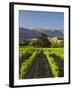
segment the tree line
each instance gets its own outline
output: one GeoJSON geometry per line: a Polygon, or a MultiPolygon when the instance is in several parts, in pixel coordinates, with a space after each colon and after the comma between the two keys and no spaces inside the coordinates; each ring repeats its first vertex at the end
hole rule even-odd
{"type": "Polygon", "coordinates": [[[41,48],[45,47],[43,48],[47,47],[49,47],[53,48],[51,47],[55,48],[60,47],[64,47],[64,41],[62,40],[60,40],[56,37],[48,39],[48,36],[46,34],[42,33],[40,33],[42,34],[38,36],[36,40],[32,40],[28,41],[29,40],[23,40],[19,42],[19,46],[24,46],[37,47],[43,47],[41,48]]]}

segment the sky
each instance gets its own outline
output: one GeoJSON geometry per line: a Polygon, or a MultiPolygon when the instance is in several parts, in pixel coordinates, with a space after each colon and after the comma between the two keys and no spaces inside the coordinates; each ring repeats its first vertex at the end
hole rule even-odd
{"type": "Polygon", "coordinates": [[[50,29],[57,29],[61,30],[64,29],[64,13],[62,12],[52,12],[38,11],[30,11],[20,10],[19,13],[19,27],[30,28],[37,28],[50,29]]]}

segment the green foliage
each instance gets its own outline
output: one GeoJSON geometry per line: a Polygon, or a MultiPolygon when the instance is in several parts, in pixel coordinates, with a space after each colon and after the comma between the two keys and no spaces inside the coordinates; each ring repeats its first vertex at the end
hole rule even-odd
{"type": "Polygon", "coordinates": [[[43,52],[45,55],[47,59],[46,59],[49,64],[49,66],[54,77],[59,77],[59,68],[53,57],[51,55],[55,54],[55,55],[61,59],[63,62],[64,60],[64,48],[19,48],[19,61],[21,57],[22,59],[22,55],[23,57],[24,55],[29,53],[32,55],[28,57],[28,59],[23,61],[20,68],[19,79],[24,79],[27,74],[31,68],[31,66],[33,65],[33,61],[34,63],[35,61],[40,54],[43,49],[43,52]]]}
{"type": "Polygon", "coordinates": [[[19,48],[19,58],[21,61],[21,58],[27,54],[32,54],[36,49],[37,48],[32,49],[34,48],[19,48]]]}
{"type": "Polygon", "coordinates": [[[51,51],[52,52],[57,56],[63,61],[64,61],[64,48],[52,48],[50,49],[51,51]]]}
{"type": "Polygon", "coordinates": [[[50,47],[51,44],[49,40],[48,39],[47,35],[43,33],[37,38],[37,47],[50,47]]]}
{"type": "Polygon", "coordinates": [[[47,59],[48,62],[51,69],[52,73],[54,77],[58,77],[59,71],[57,64],[52,57],[51,57],[49,52],[48,49],[44,49],[44,54],[46,55],[47,59]]]}
{"type": "Polygon", "coordinates": [[[20,75],[19,78],[22,79],[23,79],[28,72],[31,67],[33,63],[36,59],[39,53],[39,49],[37,49],[32,55],[32,57],[31,55],[29,59],[24,61],[22,64],[20,71],[20,75]]]}
{"type": "Polygon", "coordinates": [[[19,48],[19,59],[23,58],[21,57],[24,56],[27,52],[27,48],[19,48]]]}
{"type": "Polygon", "coordinates": [[[58,47],[64,47],[64,41],[63,40],[59,40],[58,37],[53,37],[55,38],[51,38],[50,43],[51,41],[51,47],[58,48],[56,47],[60,48],[58,47]]]}
{"type": "Polygon", "coordinates": [[[29,44],[29,46],[36,47],[37,47],[37,41],[36,40],[32,40],[29,44]]]}
{"type": "Polygon", "coordinates": [[[19,40],[19,46],[28,46],[29,42],[30,41],[25,40],[21,40],[20,42],[19,40]]]}

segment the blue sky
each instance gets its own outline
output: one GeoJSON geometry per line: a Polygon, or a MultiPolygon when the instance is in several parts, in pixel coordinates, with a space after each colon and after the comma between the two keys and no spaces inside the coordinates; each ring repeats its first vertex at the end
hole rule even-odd
{"type": "Polygon", "coordinates": [[[20,10],[19,13],[19,27],[30,28],[35,28],[35,27],[39,28],[52,29],[61,29],[59,30],[64,29],[64,13],[62,12],[51,12],[37,11],[28,11],[20,10]]]}

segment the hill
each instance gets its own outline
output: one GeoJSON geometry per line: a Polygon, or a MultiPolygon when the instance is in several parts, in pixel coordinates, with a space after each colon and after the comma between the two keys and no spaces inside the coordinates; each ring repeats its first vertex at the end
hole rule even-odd
{"type": "Polygon", "coordinates": [[[31,29],[27,28],[19,28],[19,38],[22,39],[31,39],[36,38],[40,35],[42,34],[40,33],[45,33],[48,37],[49,38],[56,37],[61,38],[59,37],[63,38],[64,36],[63,32],[64,34],[64,30],[52,30],[48,29],[34,28],[31,29]]]}

